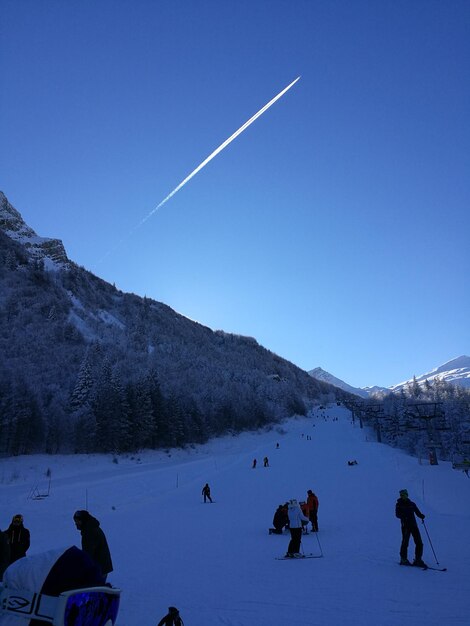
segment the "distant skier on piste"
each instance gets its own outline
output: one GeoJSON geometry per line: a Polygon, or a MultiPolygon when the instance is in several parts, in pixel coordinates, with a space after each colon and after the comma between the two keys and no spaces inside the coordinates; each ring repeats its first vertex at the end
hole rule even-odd
{"type": "Polygon", "coordinates": [[[409,499],[408,492],[405,488],[399,491],[400,496],[397,500],[395,510],[396,517],[401,520],[402,540],[400,551],[400,565],[411,565],[426,568],[426,564],[422,561],[423,549],[423,544],[417,524],[415,515],[419,517],[423,521],[426,516],[420,511],[415,503],[409,499]],[[408,560],[407,556],[410,534],[415,542],[415,558],[412,564],[408,560]]]}
{"type": "Polygon", "coordinates": [[[208,484],[207,482],[202,489],[202,494],[204,498],[204,503],[206,503],[207,498],[212,504],[212,499],[210,493],[210,488],[208,484]]]}
{"type": "Polygon", "coordinates": [[[302,534],[302,526],[308,524],[309,520],[302,512],[297,500],[292,498],[289,502],[288,508],[289,528],[291,536],[287,552],[285,556],[287,558],[301,558],[300,549],[302,534]]]}

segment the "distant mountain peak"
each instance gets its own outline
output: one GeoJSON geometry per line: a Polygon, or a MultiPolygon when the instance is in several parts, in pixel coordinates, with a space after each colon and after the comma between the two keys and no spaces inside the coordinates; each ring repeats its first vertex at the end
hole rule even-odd
{"type": "Polygon", "coordinates": [[[69,261],[65,249],[61,240],[53,238],[42,237],[38,236],[34,230],[25,223],[21,215],[9,202],[4,193],[0,191],[0,229],[4,231],[7,236],[23,245],[26,251],[31,257],[44,260],[47,269],[57,269],[69,265],[69,261]]]}
{"type": "Polygon", "coordinates": [[[320,367],[317,367],[307,373],[314,378],[320,381],[328,383],[343,390],[358,396],[366,398],[369,394],[362,389],[353,387],[342,380],[334,376],[320,367]]]}
{"type": "MultiPolygon", "coordinates": [[[[416,377],[416,380],[419,385],[424,385],[426,380],[431,384],[437,379],[463,387],[470,388],[470,357],[465,355],[461,355],[433,369],[429,372],[416,377]]],[[[318,380],[328,383],[361,397],[382,396],[387,393],[398,391],[407,387],[414,382],[412,378],[387,388],[378,385],[361,388],[355,388],[322,369],[321,366],[307,372],[312,376],[318,380]]]]}

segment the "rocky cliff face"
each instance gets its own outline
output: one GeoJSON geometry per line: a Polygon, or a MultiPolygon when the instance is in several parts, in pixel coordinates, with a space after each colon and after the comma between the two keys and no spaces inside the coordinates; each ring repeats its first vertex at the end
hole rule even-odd
{"type": "Polygon", "coordinates": [[[44,260],[49,265],[56,265],[62,268],[70,263],[61,240],[52,238],[46,238],[38,236],[33,229],[26,224],[20,214],[9,202],[5,195],[0,190],[0,228],[11,238],[21,243],[31,257],[44,260]]]}

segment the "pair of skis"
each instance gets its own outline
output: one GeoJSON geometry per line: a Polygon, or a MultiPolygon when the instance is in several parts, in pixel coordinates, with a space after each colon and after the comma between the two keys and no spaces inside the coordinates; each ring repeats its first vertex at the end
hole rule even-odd
{"type": "Polygon", "coordinates": [[[447,568],[435,567],[426,565],[425,567],[417,566],[413,566],[412,564],[408,565],[406,565],[399,563],[399,565],[407,567],[411,567],[415,569],[419,569],[423,571],[430,570],[443,572],[447,571],[447,568]]]}
{"type": "Polygon", "coordinates": [[[308,553],[304,554],[299,555],[301,556],[289,557],[285,556],[279,557],[275,557],[276,560],[291,560],[291,561],[307,559],[312,558],[322,558],[323,556],[322,554],[318,555],[314,555],[313,553],[308,553]]]}
{"type": "MultiPolygon", "coordinates": [[[[289,560],[293,561],[307,559],[318,558],[322,558],[324,554],[316,555],[312,553],[307,553],[299,556],[293,557],[281,556],[283,557],[275,557],[275,560],[289,560]]],[[[447,568],[428,566],[424,567],[410,566],[423,571],[430,570],[442,572],[446,572],[447,568]]]]}

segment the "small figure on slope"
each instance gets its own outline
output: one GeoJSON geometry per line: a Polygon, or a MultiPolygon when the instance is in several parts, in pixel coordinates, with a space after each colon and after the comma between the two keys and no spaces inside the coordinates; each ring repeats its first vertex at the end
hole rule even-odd
{"type": "Polygon", "coordinates": [[[264,463],[264,467],[269,467],[269,461],[267,456],[265,456],[263,462],[264,463]]]}
{"type": "Polygon", "coordinates": [[[256,468],[257,462],[256,458],[254,459],[253,460],[252,467],[253,469],[256,468]]]}
{"type": "Polygon", "coordinates": [[[289,527],[291,538],[286,555],[286,558],[298,558],[302,556],[300,553],[300,549],[302,534],[302,528],[304,524],[308,524],[309,520],[302,512],[296,499],[291,499],[289,502],[288,509],[289,527]]]}
{"type": "Polygon", "coordinates": [[[210,488],[208,484],[207,482],[202,489],[202,494],[204,498],[204,503],[206,503],[207,498],[212,504],[212,499],[210,493],[210,488]]]}
{"type": "Polygon", "coordinates": [[[425,516],[413,501],[409,500],[408,492],[405,488],[399,491],[400,497],[397,499],[395,513],[397,518],[401,519],[402,541],[400,551],[400,565],[411,565],[407,558],[407,554],[410,535],[412,536],[415,544],[415,558],[412,565],[420,567],[427,567],[422,559],[423,551],[423,544],[416,520],[415,514],[423,521],[425,516]]]}

